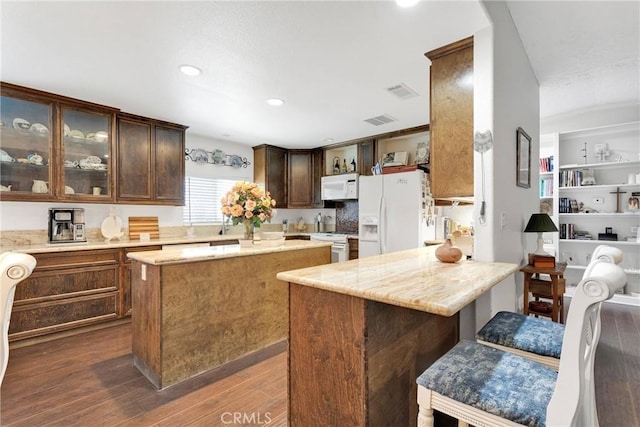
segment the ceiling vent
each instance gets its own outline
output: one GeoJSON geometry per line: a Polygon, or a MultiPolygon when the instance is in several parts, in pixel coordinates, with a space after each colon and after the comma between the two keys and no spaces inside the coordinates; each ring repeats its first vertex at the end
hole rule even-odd
{"type": "Polygon", "coordinates": [[[415,91],[410,88],[403,83],[387,88],[386,90],[393,95],[402,100],[410,99],[411,98],[419,96],[415,91]]]}
{"type": "Polygon", "coordinates": [[[364,121],[376,126],[378,126],[396,121],[398,120],[386,114],[385,114],[383,115],[382,115],[363,120],[364,121]]]}

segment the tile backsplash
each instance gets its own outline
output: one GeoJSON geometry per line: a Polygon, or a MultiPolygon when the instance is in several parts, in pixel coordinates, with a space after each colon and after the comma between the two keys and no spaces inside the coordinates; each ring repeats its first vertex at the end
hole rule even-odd
{"type": "Polygon", "coordinates": [[[358,205],[358,201],[345,200],[345,201],[339,203],[336,209],[336,231],[344,233],[358,233],[358,218],[359,212],[358,205]]]}

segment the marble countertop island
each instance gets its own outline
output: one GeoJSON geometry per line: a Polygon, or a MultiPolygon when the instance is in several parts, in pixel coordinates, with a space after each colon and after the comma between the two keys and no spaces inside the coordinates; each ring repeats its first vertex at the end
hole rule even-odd
{"type": "Polygon", "coordinates": [[[140,261],[146,264],[157,265],[164,265],[186,263],[233,257],[251,256],[261,254],[284,252],[298,250],[331,246],[331,242],[312,241],[302,240],[287,240],[282,245],[276,246],[272,246],[266,241],[257,243],[250,247],[241,247],[239,244],[202,247],[167,249],[152,251],[136,252],[130,253],[126,256],[134,260],[140,261]]]}
{"type": "Polygon", "coordinates": [[[288,283],[289,299],[288,383],[289,425],[416,426],[418,413],[415,378],[459,341],[459,311],[519,269],[516,264],[464,260],[450,264],[440,262],[435,257],[436,246],[425,247],[343,262],[296,269],[278,273],[277,278],[288,283]]]}
{"type": "Polygon", "coordinates": [[[435,258],[435,246],[430,246],[338,263],[283,272],[276,276],[280,280],[398,306],[445,316],[452,316],[492,287],[518,270],[518,264],[462,260],[456,263],[442,263],[435,258]]]}

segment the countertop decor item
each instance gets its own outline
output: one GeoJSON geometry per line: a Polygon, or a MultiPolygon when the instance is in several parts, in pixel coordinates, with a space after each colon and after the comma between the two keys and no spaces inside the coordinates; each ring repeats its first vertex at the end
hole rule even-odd
{"type": "Polygon", "coordinates": [[[144,235],[151,239],[156,239],[160,238],[158,216],[152,217],[128,217],[129,227],[129,239],[138,239],[142,240],[142,236],[144,235]]]}
{"type": "Polygon", "coordinates": [[[223,151],[218,149],[211,151],[207,151],[200,148],[187,148],[185,151],[185,159],[193,161],[200,164],[212,164],[226,166],[230,166],[234,168],[247,168],[251,163],[247,158],[232,154],[227,154],[223,151]]]}
{"type": "Polygon", "coordinates": [[[462,258],[462,253],[461,249],[453,245],[450,238],[447,238],[444,243],[436,249],[435,254],[436,258],[442,262],[449,263],[454,263],[458,261],[462,258]]]}
{"type": "Polygon", "coordinates": [[[253,232],[255,228],[259,228],[264,222],[269,222],[275,213],[276,200],[272,199],[270,193],[266,192],[255,183],[239,181],[232,188],[221,200],[222,205],[221,210],[223,214],[231,219],[233,225],[243,224],[245,228],[245,239],[249,240],[253,240],[253,232]]]}
{"type": "Polygon", "coordinates": [[[105,243],[109,243],[113,239],[119,240],[125,234],[122,230],[122,222],[121,218],[117,214],[117,209],[112,209],[109,215],[103,222],[101,226],[101,233],[105,239],[105,243]]]}

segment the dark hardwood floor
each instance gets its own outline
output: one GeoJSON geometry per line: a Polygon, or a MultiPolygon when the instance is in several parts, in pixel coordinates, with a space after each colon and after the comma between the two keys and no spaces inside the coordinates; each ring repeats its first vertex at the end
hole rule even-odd
{"type": "MultiPolygon", "coordinates": [[[[234,370],[215,370],[162,391],[156,391],[132,364],[130,324],[125,324],[105,329],[11,350],[7,372],[0,391],[1,408],[0,419],[2,426],[226,426],[287,426],[286,380],[286,354],[281,353],[254,365],[234,370]]],[[[602,309],[603,326],[601,339],[596,356],[596,386],[599,418],[601,427],[621,427],[640,426],[640,308],[607,304],[602,309]]]]}

